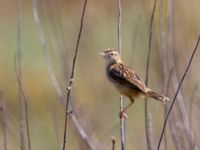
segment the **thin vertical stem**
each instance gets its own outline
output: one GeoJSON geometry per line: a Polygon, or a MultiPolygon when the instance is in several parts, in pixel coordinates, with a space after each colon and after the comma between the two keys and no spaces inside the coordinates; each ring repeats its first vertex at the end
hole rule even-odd
{"type": "MultiPolygon", "coordinates": [[[[151,56],[152,38],[153,21],[155,13],[157,2],[157,0],[155,0],[154,3],[152,12],[150,20],[149,32],[148,45],[147,64],[146,62],[146,73],[145,82],[146,86],[148,86],[149,72],[151,56]]],[[[145,99],[145,129],[146,133],[147,147],[148,150],[152,150],[153,149],[152,144],[152,134],[151,123],[150,112],[148,110],[148,101],[146,97],[145,99]]]]}
{"type": "MultiPolygon", "coordinates": [[[[169,67],[171,68],[175,68],[174,51],[174,41],[173,37],[175,32],[174,31],[173,24],[174,26],[174,15],[173,17],[174,11],[174,1],[172,0],[168,0],[168,18],[169,16],[168,23],[168,42],[169,56],[170,54],[169,61],[169,67]]],[[[194,142],[195,144],[195,140],[193,137],[193,132],[191,132],[189,123],[189,119],[188,112],[187,112],[185,104],[183,95],[182,94],[181,90],[180,90],[177,97],[177,107],[180,113],[181,119],[184,129],[186,135],[188,139],[188,142],[193,145],[194,142]]],[[[177,89],[179,84],[177,74],[175,69],[172,76],[173,86],[172,85],[174,92],[177,89]]]]}
{"type": "MultiPolygon", "coordinates": [[[[189,108],[189,123],[191,132],[192,134],[193,129],[192,124],[192,120],[193,108],[193,104],[195,99],[195,95],[198,89],[199,83],[200,82],[197,82],[192,91],[191,97],[189,101],[190,101],[189,108]]],[[[193,149],[195,148],[196,143],[192,143],[191,145],[190,143],[190,149],[194,150],[193,149]]]]}
{"type": "Polygon", "coordinates": [[[24,90],[23,92],[23,96],[25,107],[25,115],[26,127],[26,131],[28,143],[28,149],[31,150],[31,144],[30,131],[29,122],[28,109],[28,104],[27,99],[24,94],[24,90]]]}
{"type": "MultiPolygon", "coordinates": [[[[64,96],[59,85],[54,72],[52,66],[51,60],[49,55],[48,50],[46,39],[44,33],[42,29],[42,27],[39,16],[37,6],[37,0],[33,0],[32,2],[32,6],[33,16],[37,31],[39,35],[40,40],[42,47],[42,48],[44,52],[45,63],[46,63],[49,75],[54,88],[55,88],[56,92],[59,97],[62,104],[65,105],[64,96]]],[[[81,125],[74,111],[70,116],[71,117],[74,124],[79,133],[82,138],[87,144],[91,149],[96,149],[94,142],[90,142],[92,141],[88,138],[88,136],[81,125]]],[[[69,105],[73,111],[73,106],[71,102],[69,102],[69,105]]]]}
{"type": "MultiPolygon", "coordinates": [[[[167,54],[166,45],[167,47],[166,40],[166,30],[164,28],[165,22],[164,24],[165,19],[164,12],[164,8],[165,0],[160,0],[160,18],[159,16],[160,22],[160,37],[161,41],[162,55],[162,93],[165,95],[167,95],[167,54]]],[[[167,134],[165,134],[164,140],[164,144],[165,150],[167,150],[167,134]]],[[[164,108],[165,109],[164,112],[164,118],[165,118],[167,111],[167,105],[165,105],[164,108]]]]}
{"type": "Polygon", "coordinates": [[[18,9],[18,21],[17,19],[18,26],[17,31],[18,29],[18,50],[16,63],[17,67],[16,74],[17,72],[18,82],[19,95],[20,105],[20,139],[21,145],[20,143],[21,149],[22,150],[26,149],[25,148],[25,137],[24,128],[25,124],[24,117],[25,119],[24,114],[24,102],[22,98],[22,94],[20,89],[21,87],[21,59],[22,43],[22,17],[21,13],[22,9],[21,2],[22,4],[21,0],[17,0],[18,4],[17,7],[18,5],[17,11],[18,9]]]}
{"type": "MultiPolygon", "coordinates": [[[[121,14],[122,10],[121,1],[122,0],[118,0],[118,51],[121,55],[122,50],[121,47],[121,29],[122,31],[121,24],[121,17],[122,19],[121,14]]],[[[121,142],[121,149],[124,150],[125,148],[125,119],[124,117],[120,117],[120,126],[121,142]]],[[[121,94],[120,99],[120,112],[122,112],[124,107],[123,101],[123,97],[121,94]]]]}
{"type": "Polygon", "coordinates": [[[194,87],[192,91],[191,97],[189,101],[190,102],[189,107],[189,118],[190,122],[189,120],[190,124],[190,128],[192,131],[192,116],[193,104],[195,99],[195,95],[197,91],[199,84],[199,82],[197,82],[194,87]]]}
{"type": "Polygon", "coordinates": [[[168,119],[171,112],[174,104],[179,92],[181,86],[190,67],[191,64],[194,56],[198,48],[198,47],[200,40],[200,36],[199,34],[197,42],[194,49],[189,61],[185,71],[182,77],[177,89],[171,105],[168,112],[167,113],[166,119],[165,119],[162,130],[158,145],[157,150],[161,149],[160,148],[160,147],[164,133],[168,119]]]}
{"type": "Polygon", "coordinates": [[[81,18],[80,27],[79,31],[76,45],[75,52],[73,59],[72,66],[71,74],[69,82],[67,89],[67,99],[65,111],[66,111],[65,114],[64,132],[63,143],[63,150],[65,150],[66,145],[67,133],[68,116],[68,110],[71,91],[72,86],[74,79],[75,68],[77,55],[78,53],[80,40],[83,27],[83,22],[86,8],[87,0],[85,0],[84,4],[81,18]]]}
{"type": "Polygon", "coordinates": [[[30,133],[29,128],[28,111],[28,106],[27,99],[24,92],[22,84],[21,69],[21,55],[23,47],[22,46],[22,0],[18,0],[17,3],[18,1],[17,7],[18,5],[18,18],[17,22],[18,26],[17,30],[18,32],[18,49],[17,53],[15,57],[15,67],[16,75],[18,86],[19,93],[20,107],[20,134],[21,150],[23,150],[26,148],[25,145],[25,132],[26,130],[26,134],[28,142],[28,149],[31,150],[31,146],[30,133]]]}
{"type": "Polygon", "coordinates": [[[115,144],[116,142],[113,136],[112,139],[112,150],[115,150],[115,144]]]}
{"type": "Polygon", "coordinates": [[[54,110],[55,110],[53,106],[52,107],[52,112],[51,110],[52,114],[52,120],[54,124],[54,128],[57,142],[58,146],[58,149],[61,150],[59,136],[60,138],[58,130],[58,125],[57,118],[56,114],[54,110]]]}
{"type": "Polygon", "coordinates": [[[122,50],[121,49],[121,30],[122,32],[121,24],[121,20],[122,16],[121,18],[122,14],[121,16],[122,11],[121,0],[118,0],[118,50],[121,55],[122,50]]]}
{"type": "MultiPolygon", "coordinates": [[[[169,119],[169,127],[172,138],[175,146],[177,150],[178,150],[178,145],[177,140],[178,142],[177,138],[175,126],[175,119],[174,121],[171,117],[171,119],[169,119]]],[[[172,76],[174,70],[173,67],[170,71],[167,83],[167,84],[166,92],[163,94],[167,96],[169,94],[169,90],[171,82],[172,76]]],[[[165,107],[164,118],[164,121],[166,116],[168,109],[169,111],[169,104],[168,103],[165,107]]],[[[165,137],[165,141],[166,139],[165,144],[165,149],[167,149],[167,135],[165,134],[164,133],[165,137]]]]}
{"type": "MultiPolygon", "coordinates": [[[[120,117],[120,127],[121,141],[121,149],[124,150],[125,150],[125,118],[124,117],[120,117]]],[[[123,110],[123,97],[121,94],[120,99],[120,112],[124,111],[123,110]]]]}
{"type": "Polygon", "coordinates": [[[3,95],[1,90],[0,92],[0,112],[1,114],[0,115],[2,123],[2,127],[3,137],[3,148],[4,150],[8,150],[7,139],[7,120],[6,122],[7,118],[5,109],[5,107],[6,109],[4,100],[3,95]]]}

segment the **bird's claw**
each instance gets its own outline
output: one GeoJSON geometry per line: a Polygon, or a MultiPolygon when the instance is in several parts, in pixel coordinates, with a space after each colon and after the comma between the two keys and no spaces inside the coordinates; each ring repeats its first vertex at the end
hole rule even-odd
{"type": "Polygon", "coordinates": [[[122,110],[119,114],[119,117],[122,118],[126,118],[127,119],[128,118],[127,114],[123,111],[122,110]]]}

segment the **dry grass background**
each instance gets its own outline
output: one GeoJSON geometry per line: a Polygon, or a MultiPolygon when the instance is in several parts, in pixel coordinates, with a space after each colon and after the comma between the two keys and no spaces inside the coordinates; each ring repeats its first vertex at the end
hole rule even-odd
{"type": "MultiPolygon", "coordinates": [[[[105,78],[103,61],[99,58],[98,53],[108,47],[113,47],[117,48],[117,1],[108,1],[88,0],[84,23],[84,27],[81,39],[71,99],[74,107],[73,111],[76,114],[79,121],[88,136],[88,140],[98,149],[103,149],[108,150],[112,148],[111,136],[116,137],[116,150],[120,149],[119,122],[118,116],[119,110],[119,96],[115,90],[108,82],[105,78]]],[[[53,86],[46,67],[43,51],[33,17],[31,1],[22,1],[22,51],[21,60],[22,82],[28,101],[31,144],[33,150],[53,150],[62,148],[64,117],[64,107],[59,98],[53,86]]],[[[171,5],[166,1],[158,1],[153,27],[151,68],[149,76],[149,86],[157,91],[162,92],[162,52],[160,32],[160,19],[164,20],[163,28],[166,36],[163,42],[167,52],[167,76],[169,75],[170,67],[170,63],[173,59],[170,54],[170,48],[168,42],[170,17],[172,17],[172,25],[173,29],[172,36],[174,56],[174,62],[178,80],[179,81],[184,71],[195,44],[200,31],[200,0],[183,1],[174,1],[171,5]],[[169,16],[169,10],[173,6],[172,16],[169,16]]],[[[38,1],[38,11],[46,41],[53,69],[61,89],[65,96],[67,83],[70,75],[71,65],[78,33],[83,1],[46,0],[38,1]]],[[[6,123],[8,149],[20,150],[19,121],[19,114],[20,102],[18,98],[18,89],[15,71],[14,57],[18,49],[17,20],[17,1],[9,0],[0,2],[0,87],[5,101],[6,109],[6,123]]],[[[153,5],[153,1],[139,0],[127,0],[122,2],[122,56],[126,64],[133,68],[144,80],[145,76],[145,70],[148,42],[148,29],[151,12],[153,5]]],[[[200,143],[199,127],[200,107],[199,98],[200,98],[198,86],[195,93],[193,89],[199,82],[199,67],[200,63],[199,58],[199,51],[197,51],[194,61],[181,88],[185,106],[188,114],[190,113],[191,99],[193,95],[192,106],[192,113],[191,120],[192,128],[197,145],[200,143]]],[[[146,149],[146,143],[144,117],[144,101],[141,97],[128,112],[129,117],[126,123],[127,136],[126,139],[126,145],[127,149],[146,149]]],[[[175,145],[168,126],[167,128],[167,145],[168,149],[188,149],[188,140],[184,130],[180,112],[176,103],[170,118],[172,120],[177,142],[175,145]]],[[[153,146],[157,146],[163,122],[164,106],[157,102],[152,100],[149,105],[149,109],[151,113],[152,122],[153,146]]],[[[81,137],[70,118],[68,127],[69,131],[67,145],[70,150],[89,149],[88,145],[81,137]]],[[[1,123],[0,134],[0,149],[3,149],[3,126],[1,123]]],[[[173,99],[174,93],[172,81],[169,90],[169,97],[173,99]]],[[[160,148],[164,150],[164,145],[160,148]]]]}

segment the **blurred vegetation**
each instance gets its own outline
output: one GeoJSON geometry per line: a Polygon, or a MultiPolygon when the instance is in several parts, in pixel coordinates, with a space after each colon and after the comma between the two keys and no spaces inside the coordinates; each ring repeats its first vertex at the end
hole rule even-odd
{"type": "MultiPolygon", "coordinates": [[[[103,60],[97,54],[104,49],[110,47],[117,48],[117,1],[95,0],[88,0],[88,5],[86,9],[84,24],[76,66],[75,79],[73,86],[71,100],[74,107],[74,111],[80,120],[81,125],[88,135],[89,139],[98,149],[110,150],[112,145],[111,138],[113,135],[116,139],[116,150],[120,149],[119,118],[118,119],[119,107],[119,95],[115,90],[108,82],[105,77],[103,60]]],[[[43,51],[33,17],[32,10],[32,2],[28,0],[22,2],[22,18],[22,44],[23,48],[22,53],[22,82],[28,101],[28,107],[30,127],[31,143],[33,150],[53,150],[62,148],[64,117],[64,107],[59,98],[53,86],[49,76],[45,62],[43,51]]],[[[81,0],[56,0],[40,0],[37,5],[40,18],[47,43],[49,53],[53,68],[58,81],[64,95],[66,95],[66,88],[70,73],[71,65],[76,43],[83,3],[81,0]]],[[[19,125],[19,107],[20,103],[18,93],[18,88],[16,78],[14,57],[18,49],[17,22],[17,1],[9,0],[0,2],[0,88],[3,94],[5,101],[7,117],[8,149],[20,150],[19,125]]],[[[124,62],[135,70],[143,80],[145,76],[145,70],[148,42],[149,24],[153,1],[142,0],[127,0],[122,2],[122,55],[124,62]]],[[[200,32],[200,12],[199,8],[200,4],[200,0],[183,1],[172,1],[173,11],[173,43],[175,67],[179,80],[182,75],[200,32]]],[[[164,21],[164,27],[167,36],[169,19],[168,12],[170,7],[166,1],[159,0],[153,27],[152,55],[149,82],[149,86],[162,94],[162,56],[160,32],[160,18],[163,17],[164,21]],[[160,5],[162,1],[162,7],[162,11],[160,5]],[[161,12],[165,16],[160,16],[161,12]]],[[[146,149],[146,143],[144,117],[144,101],[141,97],[128,112],[126,145],[127,149],[146,149]]],[[[199,81],[199,76],[200,72],[199,67],[200,63],[199,58],[200,52],[198,51],[184,83],[181,88],[187,112],[189,112],[192,90],[199,81]]],[[[164,105],[152,100],[150,106],[152,121],[153,143],[156,148],[163,123],[164,109],[164,105]]],[[[70,118],[67,146],[69,150],[90,149],[81,137],[70,118]]],[[[200,96],[198,88],[194,97],[192,113],[192,129],[198,145],[200,140],[199,130],[200,104],[199,100],[200,96]]],[[[173,116],[174,126],[179,136],[179,144],[187,142],[179,112],[176,105],[173,111],[173,116]]],[[[176,149],[170,133],[169,128],[167,128],[168,149],[176,149]]],[[[169,97],[173,98],[174,92],[170,84],[169,97]]],[[[0,149],[3,149],[2,141],[4,137],[0,133],[0,149]]],[[[170,62],[168,48],[166,44],[168,55],[168,62],[170,62]]],[[[2,124],[0,130],[2,134],[2,124]]]]}

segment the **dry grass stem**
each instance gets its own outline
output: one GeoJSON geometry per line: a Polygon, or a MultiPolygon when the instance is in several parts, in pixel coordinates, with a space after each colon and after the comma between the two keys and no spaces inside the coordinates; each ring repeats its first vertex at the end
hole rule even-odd
{"type": "MultiPolygon", "coordinates": [[[[49,75],[52,83],[56,91],[56,92],[60,99],[62,104],[65,105],[65,98],[63,94],[59,85],[52,67],[51,61],[49,56],[48,51],[46,40],[44,34],[38,13],[37,6],[37,0],[33,0],[33,15],[36,26],[39,36],[42,47],[44,51],[45,62],[47,66],[49,75]]],[[[70,114],[70,118],[71,117],[74,124],[77,130],[82,138],[87,144],[90,148],[91,149],[95,150],[96,148],[96,146],[90,140],[79,122],[79,121],[75,113],[76,112],[74,112],[70,114]]],[[[73,107],[71,103],[69,101],[69,107],[72,111],[73,109],[73,107]]]]}
{"type": "MultiPolygon", "coordinates": [[[[171,68],[175,68],[175,67],[174,58],[174,42],[173,44],[174,38],[173,40],[174,34],[174,27],[173,29],[174,23],[174,16],[173,18],[174,12],[174,2],[173,0],[169,0],[168,3],[169,7],[167,8],[169,9],[168,12],[169,19],[168,20],[168,41],[169,57],[169,67],[171,68]]],[[[177,107],[180,113],[182,122],[184,125],[185,132],[187,137],[190,144],[194,143],[193,134],[193,132],[191,132],[189,124],[189,118],[184,101],[184,98],[180,90],[177,96],[177,107]]],[[[178,84],[178,79],[176,71],[176,69],[174,69],[174,71],[172,77],[172,86],[174,91],[176,91],[178,87],[179,83],[178,84]]]]}
{"type": "Polygon", "coordinates": [[[174,97],[171,105],[168,112],[167,113],[166,119],[165,119],[162,130],[158,145],[157,150],[161,149],[160,148],[160,147],[164,133],[168,119],[172,109],[175,102],[181,86],[189,69],[191,64],[196,51],[197,51],[198,46],[200,41],[200,34],[198,38],[198,39],[192,54],[188,64],[184,73],[179,84],[174,97]]]}
{"type": "MultiPolygon", "coordinates": [[[[157,3],[157,0],[155,0],[154,3],[152,12],[150,20],[149,32],[148,45],[148,50],[146,66],[146,73],[145,82],[146,86],[148,86],[149,72],[150,64],[152,45],[151,47],[152,43],[152,38],[153,22],[155,14],[156,7],[157,3]]],[[[152,142],[152,135],[151,120],[150,113],[148,109],[148,105],[147,96],[145,99],[145,127],[146,135],[147,145],[147,149],[149,150],[152,150],[153,149],[152,142]]]]}
{"type": "Polygon", "coordinates": [[[5,109],[6,109],[5,105],[5,101],[4,100],[2,91],[0,89],[0,118],[2,123],[2,127],[3,141],[3,148],[4,150],[8,150],[7,133],[7,117],[5,109]]]}
{"type": "Polygon", "coordinates": [[[78,53],[80,40],[83,27],[83,22],[86,8],[87,2],[87,0],[85,0],[84,3],[82,14],[81,16],[80,27],[78,34],[77,42],[76,44],[75,53],[73,58],[72,67],[69,83],[67,87],[67,98],[65,112],[65,117],[64,130],[63,145],[63,150],[65,150],[66,144],[67,135],[67,131],[68,115],[68,110],[70,97],[72,84],[73,84],[74,78],[75,68],[77,55],[78,53]]]}
{"type": "Polygon", "coordinates": [[[25,95],[25,93],[23,89],[22,83],[21,70],[21,61],[22,45],[22,19],[23,21],[22,14],[22,0],[18,0],[18,20],[18,29],[17,27],[18,33],[18,49],[17,53],[15,57],[15,67],[16,75],[18,86],[19,93],[20,107],[20,134],[21,150],[24,150],[26,147],[25,141],[25,137],[27,136],[28,144],[28,149],[31,150],[31,145],[30,134],[29,127],[28,112],[28,108],[27,99],[25,95]]]}
{"type": "MultiPolygon", "coordinates": [[[[190,102],[189,107],[189,119],[191,134],[193,130],[192,123],[193,109],[193,108],[195,97],[197,91],[199,86],[199,82],[197,82],[192,91],[191,98],[189,101],[190,102]]],[[[193,144],[192,142],[190,145],[190,149],[194,149],[195,148],[195,144],[198,148],[198,144],[197,146],[195,140],[193,144]]]]}
{"type": "Polygon", "coordinates": [[[115,145],[116,141],[114,137],[112,137],[112,150],[115,150],[115,145]]]}
{"type": "MultiPolygon", "coordinates": [[[[121,46],[121,33],[122,29],[121,26],[122,14],[121,16],[122,11],[121,0],[118,0],[118,51],[120,55],[122,51],[121,46]]],[[[120,117],[120,126],[121,142],[121,149],[124,150],[125,148],[125,119],[124,117],[120,117]]],[[[121,94],[120,99],[120,112],[123,111],[124,106],[123,101],[123,97],[121,94]]]]}

